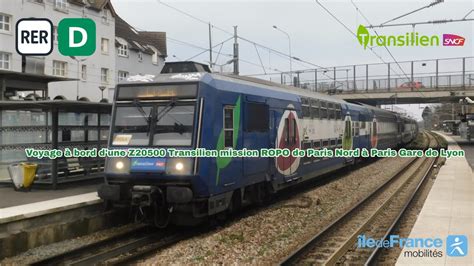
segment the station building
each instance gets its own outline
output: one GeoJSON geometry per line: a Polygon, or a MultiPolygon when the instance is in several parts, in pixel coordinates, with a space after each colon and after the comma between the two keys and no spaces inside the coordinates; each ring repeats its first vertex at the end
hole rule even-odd
{"type": "MultiPolygon", "coordinates": [[[[118,16],[109,0],[9,0],[0,2],[0,181],[8,179],[7,165],[27,160],[24,151],[24,147],[51,147],[53,140],[58,140],[60,147],[71,146],[86,148],[92,145],[105,145],[108,136],[109,114],[102,111],[110,107],[99,105],[98,102],[111,102],[115,85],[121,80],[133,75],[158,74],[164,65],[166,55],[166,34],[162,32],[139,31],[118,16]],[[65,18],[88,18],[94,20],[96,27],[96,49],[93,55],[86,57],[70,57],[61,55],[58,50],[57,27],[60,21],[65,18]],[[21,56],[15,50],[15,29],[17,21],[26,17],[47,18],[52,22],[54,30],[54,45],[52,53],[47,56],[21,56]],[[76,100],[96,102],[95,110],[73,108],[76,100]],[[58,110],[57,137],[53,138],[53,112],[58,110]]],[[[69,169],[73,163],[67,162],[69,169]]]]}
{"type": "Polygon", "coordinates": [[[162,32],[145,32],[136,30],[118,16],[109,0],[10,0],[0,2],[0,71],[0,79],[4,79],[9,72],[31,74],[42,76],[52,76],[71,80],[49,83],[45,91],[44,81],[19,88],[7,85],[13,83],[6,80],[0,84],[1,93],[0,100],[21,99],[32,93],[38,98],[44,99],[48,98],[53,99],[58,96],[64,99],[73,100],[81,98],[96,102],[102,99],[101,90],[105,90],[103,97],[110,101],[113,94],[113,89],[118,81],[130,75],[141,74],[154,74],[159,73],[164,64],[166,56],[166,34],[162,32]],[[88,18],[94,20],[96,27],[96,50],[93,55],[86,57],[69,57],[61,55],[58,50],[57,35],[57,27],[60,21],[65,18],[88,18]],[[54,45],[53,52],[47,56],[21,56],[16,52],[15,43],[15,27],[18,20],[27,17],[47,18],[53,23],[54,33],[54,45]],[[29,89],[28,94],[24,89],[29,89]]]}

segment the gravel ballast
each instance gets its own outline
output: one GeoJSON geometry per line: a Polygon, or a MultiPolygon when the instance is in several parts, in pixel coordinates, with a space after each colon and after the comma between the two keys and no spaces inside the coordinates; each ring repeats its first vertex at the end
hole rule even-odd
{"type": "Polygon", "coordinates": [[[290,198],[257,210],[250,210],[246,216],[231,222],[223,228],[218,228],[207,233],[181,242],[167,249],[161,251],[153,257],[141,262],[145,264],[233,263],[262,263],[275,264],[288,255],[300,245],[310,239],[312,235],[330,223],[356,202],[364,197],[401,168],[410,158],[384,158],[325,184],[290,198]]]}

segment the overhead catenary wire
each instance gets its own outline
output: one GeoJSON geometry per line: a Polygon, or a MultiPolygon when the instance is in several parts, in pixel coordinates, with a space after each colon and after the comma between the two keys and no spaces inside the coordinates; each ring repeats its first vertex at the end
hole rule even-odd
{"type": "MultiPolygon", "coordinates": [[[[252,44],[263,48],[273,52],[275,54],[283,56],[287,58],[290,58],[290,55],[272,48],[267,46],[260,43],[258,43],[242,36],[238,36],[239,39],[247,42],[252,44]]],[[[297,61],[303,62],[320,68],[325,68],[321,66],[310,62],[306,61],[294,56],[291,57],[291,58],[297,61]]]]}
{"type": "MultiPolygon", "coordinates": [[[[409,79],[407,74],[406,74],[402,68],[399,63],[393,55],[389,48],[384,44],[383,46],[400,69],[407,79],[409,79]]],[[[363,13],[359,7],[357,6],[353,0],[351,0],[352,5],[353,5],[358,13],[361,14],[361,15],[368,24],[372,25],[368,19],[363,13]]],[[[372,29],[377,36],[378,38],[379,36],[378,32],[374,29],[372,29]]],[[[396,71],[395,73],[400,76],[396,71]]],[[[371,48],[370,48],[371,50],[373,49],[371,48]]]]}
{"type": "MultiPolygon", "coordinates": [[[[232,36],[234,35],[233,33],[222,28],[212,23],[189,13],[169,4],[164,2],[160,0],[155,0],[158,2],[157,3],[161,4],[178,12],[203,24],[209,25],[209,24],[214,28],[215,28],[232,36]]],[[[298,62],[300,62],[308,64],[314,67],[315,66],[319,68],[323,68],[322,66],[303,60],[297,57],[292,57],[288,54],[269,47],[248,39],[241,36],[236,36],[240,39],[261,47],[273,52],[278,55],[283,56],[287,58],[291,58],[290,57],[298,62]]]]}
{"type": "MultiPolygon", "coordinates": [[[[346,25],[321,3],[317,0],[315,0],[316,4],[317,4],[341,25],[353,36],[357,39],[357,35],[346,25]]],[[[374,51],[372,47],[368,50],[370,51],[376,55],[382,62],[386,64],[387,62],[374,51]]],[[[398,63],[397,64],[407,79],[409,79],[407,74],[406,74],[398,63]]],[[[396,62],[396,61],[390,51],[389,53],[394,61],[396,62]]]]}
{"type": "MultiPolygon", "coordinates": [[[[160,4],[161,4],[178,12],[199,22],[208,25],[210,24],[212,27],[216,29],[226,33],[232,36],[234,36],[234,34],[218,26],[198,17],[193,15],[188,12],[182,10],[164,2],[159,0],[155,0],[160,4]]],[[[251,62],[247,60],[243,60],[242,58],[239,58],[240,61],[254,65],[258,66],[262,66],[251,62]]],[[[196,55],[187,60],[189,60],[194,58],[205,53],[205,51],[209,51],[209,49],[207,49],[202,52],[196,55]]],[[[214,48],[220,45],[219,43],[217,46],[213,46],[213,48],[214,48]]],[[[270,69],[272,68],[268,68],[266,69],[270,69]]],[[[213,53],[215,53],[214,50],[213,53]]]]}
{"type": "Polygon", "coordinates": [[[217,64],[218,59],[221,53],[221,51],[223,47],[223,44],[225,43],[221,43],[219,50],[215,59],[214,65],[217,64]]]}
{"type": "MultiPolygon", "coordinates": [[[[390,55],[394,61],[406,77],[409,80],[411,80],[408,76],[404,71],[397,60],[395,58],[388,47],[384,44],[384,47],[390,55]]],[[[351,0],[352,5],[355,7],[356,11],[360,13],[361,15],[366,21],[369,25],[372,25],[368,19],[363,13],[353,0],[351,0]]],[[[378,38],[379,36],[378,32],[374,29],[372,29],[377,36],[378,38]]],[[[424,97],[424,95],[422,92],[418,91],[421,96],[424,97]]],[[[390,87],[390,84],[389,85],[390,87]]]]}
{"type": "Polygon", "coordinates": [[[420,22],[415,22],[399,23],[380,25],[367,25],[366,28],[379,28],[388,27],[407,26],[425,25],[428,24],[443,24],[461,22],[474,21],[474,19],[466,18],[468,19],[465,18],[461,19],[448,19],[436,20],[420,22]]]}
{"type": "MultiPolygon", "coordinates": [[[[253,46],[258,46],[268,50],[270,52],[272,52],[277,55],[281,57],[288,58],[290,58],[289,55],[282,52],[253,41],[250,40],[241,36],[238,36],[238,38],[249,43],[255,45],[253,46]]],[[[323,69],[328,71],[329,69],[325,67],[301,59],[295,56],[291,56],[292,59],[294,60],[302,66],[305,67],[308,67],[303,65],[300,63],[304,63],[312,67],[323,69]]],[[[334,81],[336,83],[343,83],[340,81],[338,81],[324,72],[323,71],[323,75],[334,81]]],[[[292,72],[298,72],[298,70],[294,71],[292,72]]],[[[281,72],[284,73],[290,73],[288,72],[281,72]]],[[[263,74],[266,75],[266,73],[263,74]]]]}
{"type": "Polygon", "coordinates": [[[388,23],[399,19],[412,14],[420,11],[424,9],[429,8],[433,6],[441,3],[445,1],[443,0],[437,0],[427,5],[409,12],[396,17],[382,23],[379,25],[383,25],[388,23]]]}
{"type": "MultiPolygon", "coordinates": [[[[196,57],[209,51],[211,49],[204,49],[203,51],[187,59],[186,61],[188,61],[196,57]]],[[[231,38],[226,39],[223,41],[211,47],[214,48],[215,48],[228,41],[233,39],[233,37],[229,37],[231,38]]],[[[212,51],[215,53],[218,53],[214,51],[212,51]]]]}
{"type": "Polygon", "coordinates": [[[195,20],[207,25],[212,24],[210,25],[214,28],[230,35],[233,36],[233,33],[213,24],[209,21],[204,21],[206,20],[197,17],[187,12],[177,8],[160,0],[156,0],[158,3],[174,10],[195,20]]]}
{"type": "MultiPolygon", "coordinates": [[[[239,58],[239,61],[258,67],[263,67],[267,70],[277,71],[280,73],[283,71],[273,68],[266,67],[260,64],[258,64],[242,58],[239,58]]],[[[186,61],[188,61],[197,57],[209,51],[209,49],[203,48],[202,49],[203,51],[185,60],[186,61]]],[[[227,39],[224,41],[220,43],[212,47],[215,48],[223,44],[233,38],[232,36],[231,38],[227,39]]],[[[220,54],[225,56],[231,58],[234,56],[230,54],[220,53],[220,54]]],[[[219,52],[215,51],[212,52],[215,54],[219,54],[219,52]]]]}
{"type": "Polygon", "coordinates": [[[258,46],[254,45],[255,49],[261,65],[264,72],[266,74],[265,68],[264,66],[257,47],[258,46]]]}

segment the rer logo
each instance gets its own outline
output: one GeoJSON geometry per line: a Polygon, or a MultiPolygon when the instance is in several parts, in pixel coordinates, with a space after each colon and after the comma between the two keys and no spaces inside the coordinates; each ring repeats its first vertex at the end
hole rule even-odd
{"type": "Polygon", "coordinates": [[[446,254],[449,256],[455,257],[459,257],[466,256],[468,253],[468,240],[466,236],[464,235],[448,235],[446,242],[446,254]]]}
{"type": "Polygon", "coordinates": [[[16,49],[19,54],[24,55],[47,55],[51,53],[53,49],[53,26],[50,20],[46,19],[27,18],[25,19],[20,19],[16,24],[16,49]]]}
{"type": "MultiPolygon", "coordinates": [[[[58,27],[58,43],[59,51],[62,55],[69,56],[90,56],[95,52],[96,46],[96,26],[93,20],[86,18],[68,18],[60,20],[58,27]]],[[[25,18],[18,21],[16,25],[16,49],[19,54],[27,56],[38,55],[47,55],[51,53],[53,49],[53,25],[50,20],[43,18],[25,18]]]]}
{"type": "Polygon", "coordinates": [[[92,55],[95,51],[96,47],[96,26],[94,21],[90,19],[86,18],[67,18],[60,21],[58,25],[58,43],[59,51],[62,55],[69,56],[88,56],[92,55]]]}

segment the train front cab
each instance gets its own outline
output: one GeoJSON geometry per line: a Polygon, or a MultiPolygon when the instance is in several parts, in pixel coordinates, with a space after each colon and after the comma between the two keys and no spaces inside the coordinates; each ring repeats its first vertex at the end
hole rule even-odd
{"type": "Polygon", "coordinates": [[[125,84],[117,87],[113,109],[111,130],[109,141],[109,150],[132,150],[134,154],[128,157],[108,157],[106,161],[105,176],[106,183],[99,189],[99,196],[105,200],[116,205],[132,206],[137,220],[146,219],[152,219],[156,226],[166,226],[173,217],[169,214],[182,211],[191,215],[200,208],[192,208],[194,203],[204,208],[206,203],[196,200],[199,194],[207,194],[205,190],[207,181],[201,178],[197,173],[198,159],[189,157],[164,157],[159,152],[146,154],[138,149],[145,148],[173,148],[179,150],[189,150],[197,148],[200,140],[203,101],[198,99],[198,82],[174,82],[172,83],[135,83],[125,84]]]}

